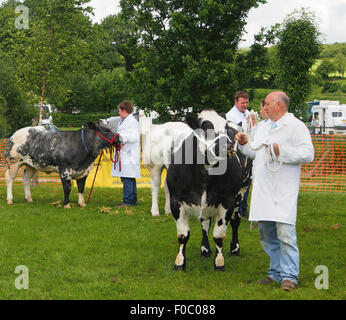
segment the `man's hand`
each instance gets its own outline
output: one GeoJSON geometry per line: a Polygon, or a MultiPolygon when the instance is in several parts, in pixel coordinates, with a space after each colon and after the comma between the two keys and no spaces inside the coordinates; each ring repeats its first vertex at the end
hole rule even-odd
{"type": "Polygon", "coordinates": [[[235,141],[239,141],[237,142],[241,145],[245,145],[244,144],[248,143],[248,136],[244,133],[238,132],[235,136],[235,141]]]}

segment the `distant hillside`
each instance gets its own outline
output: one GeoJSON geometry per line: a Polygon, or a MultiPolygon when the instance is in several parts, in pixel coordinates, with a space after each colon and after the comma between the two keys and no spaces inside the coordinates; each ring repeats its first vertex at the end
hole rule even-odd
{"type": "Polygon", "coordinates": [[[339,42],[332,44],[323,44],[323,48],[320,57],[323,58],[331,58],[335,57],[338,53],[341,53],[346,56],[346,42],[342,43],[337,43],[339,42]]]}

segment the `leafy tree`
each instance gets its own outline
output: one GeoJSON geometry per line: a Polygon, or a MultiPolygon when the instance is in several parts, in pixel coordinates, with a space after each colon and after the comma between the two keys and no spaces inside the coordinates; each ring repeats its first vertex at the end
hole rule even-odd
{"type": "Polygon", "coordinates": [[[33,107],[29,105],[25,93],[19,85],[16,77],[14,68],[3,59],[4,55],[0,50],[0,127],[0,136],[5,138],[9,136],[21,127],[30,126],[35,115],[35,111],[33,107]]]}
{"type": "Polygon", "coordinates": [[[346,65],[346,56],[340,52],[335,56],[334,60],[333,58],[334,65],[335,63],[336,70],[339,74],[340,75],[343,77],[345,73],[346,65]]]}
{"type": "Polygon", "coordinates": [[[279,35],[278,50],[279,64],[279,79],[281,87],[289,95],[291,102],[290,111],[302,118],[305,116],[304,102],[311,89],[311,80],[309,72],[319,54],[321,49],[320,34],[316,23],[316,19],[313,13],[303,9],[300,11],[295,11],[290,15],[286,19],[282,25],[282,29],[279,35]]]}
{"type": "Polygon", "coordinates": [[[24,47],[20,67],[20,71],[23,76],[23,82],[27,89],[32,91],[41,96],[41,105],[46,97],[49,102],[62,105],[67,99],[70,91],[67,80],[69,73],[83,70],[85,58],[85,54],[88,50],[86,40],[91,27],[91,22],[83,13],[91,11],[90,7],[83,7],[90,0],[25,0],[23,4],[30,8],[30,29],[31,36],[27,38],[27,42],[24,47]]]}
{"type": "Polygon", "coordinates": [[[126,72],[124,67],[120,67],[112,70],[103,70],[98,74],[94,75],[90,83],[89,88],[89,100],[88,111],[102,111],[113,112],[118,104],[123,100],[127,99],[131,100],[127,89],[127,85],[126,72]]]}
{"type": "Polygon", "coordinates": [[[254,36],[254,43],[251,45],[249,50],[239,50],[236,59],[235,65],[238,83],[239,83],[239,88],[251,88],[252,91],[257,87],[268,87],[273,86],[276,78],[276,68],[274,66],[272,59],[274,55],[271,52],[269,45],[273,45],[277,40],[280,24],[276,24],[268,28],[269,29],[262,27],[259,33],[254,36]]]}
{"type": "Polygon", "coordinates": [[[329,74],[333,73],[337,71],[337,68],[334,62],[330,59],[323,59],[321,63],[319,65],[316,70],[316,73],[321,76],[323,80],[327,80],[329,78],[329,74]]]}
{"type": "Polygon", "coordinates": [[[101,23],[95,25],[96,30],[102,34],[103,39],[102,54],[101,56],[107,63],[104,69],[112,69],[120,66],[119,60],[121,60],[121,67],[125,62],[126,71],[133,71],[135,63],[139,62],[141,53],[139,48],[132,44],[136,44],[138,39],[137,28],[134,24],[129,23],[124,18],[123,20],[120,13],[116,15],[110,15],[103,19],[101,23]],[[127,40],[131,38],[131,42],[127,40]]]}
{"type": "Polygon", "coordinates": [[[262,0],[232,1],[228,0],[221,1],[211,0],[174,0],[170,1],[158,0],[153,1],[121,0],[122,14],[122,19],[137,27],[136,36],[129,37],[127,45],[132,51],[143,50],[143,55],[140,62],[135,65],[132,75],[132,83],[134,87],[135,100],[138,106],[144,109],[156,109],[162,117],[167,116],[167,107],[175,111],[182,116],[184,108],[193,107],[195,113],[205,108],[213,108],[219,111],[226,111],[232,106],[234,93],[238,87],[234,70],[234,57],[246,23],[245,20],[250,9],[266,2],[262,0]]]}

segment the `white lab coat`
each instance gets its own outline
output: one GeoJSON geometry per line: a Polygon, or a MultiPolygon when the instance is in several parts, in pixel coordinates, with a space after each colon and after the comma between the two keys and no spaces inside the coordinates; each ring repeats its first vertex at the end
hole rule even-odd
{"type": "MultiPolygon", "coordinates": [[[[117,132],[120,136],[122,140],[121,151],[120,150],[121,171],[118,163],[112,166],[111,176],[120,177],[136,178],[140,178],[140,133],[139,124],[132,114],[130,114],[124,119],[120,122],[118,127],[117,132]]],[[[115,158],[115,154],[113,158],[115,158]]]]}
{"type": "Polygon", "coordinates": [[[277,143],[280,147],[280,152],[283,162],[281,168],[276,172],[272,172],[267,169],[265,162],[265,148],[254,151],[250,148],[248,144],[240,147],[241,151],[250,158],[255,159],[253,167],[253,185],[249,220],[254,221],[275,221],[295,225],[297,213],[297,201],[299,189],[301,163],[308,163],[314,160],[314,150],[310,134],[305,124],[290,113],[286,113],[283,117],[276,122],[277,128],[270,132],[271,122],[270,120],[259,127],[250,145],[255,147],[265,143],[277,143]]]}
{"type": "Polygon", "coordinates": [[[240,122],[242,123],[241,125],[245,133],[246,132],[247,132],[248,123],[247,118],[249,116],[250,112],[247,110],[246,109],[244,113],[240,111],[239,110],[236,106],[233,106],[226,114],[226,120],[229,121],[230,121],[235,124],[239,124],[240,122]]]}

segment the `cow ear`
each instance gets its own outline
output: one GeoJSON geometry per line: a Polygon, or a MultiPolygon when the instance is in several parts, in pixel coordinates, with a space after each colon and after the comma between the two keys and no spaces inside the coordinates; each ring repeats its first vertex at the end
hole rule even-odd
{"type": "Polygon", "coordinates": [[[226,118],[226,114],[224,113],[220,113],[219,116],[226,120],[228,120],[226,118]]]}
{"type": "Polygon", "coordinates": [[[92,122],[88,122],[87,126],[89,126],[87,127],[93,130],[96,130],[97,128],[97,126],[92,122]]]}
{"type": "Polygon", "coordinates": [[[185,120],[186,123],[194,130],[195,130],[200,127],[200,123],[199,123],[198,119],[197,119],[190,115],[186,115],[185,120]]]}
{"type": "Polygon", "coordinates": [[[214,127],[211,121],[207,120],[206,120],[202,122],[201,127],[204,131],[210,130],[214,129],[214,127]]]}

